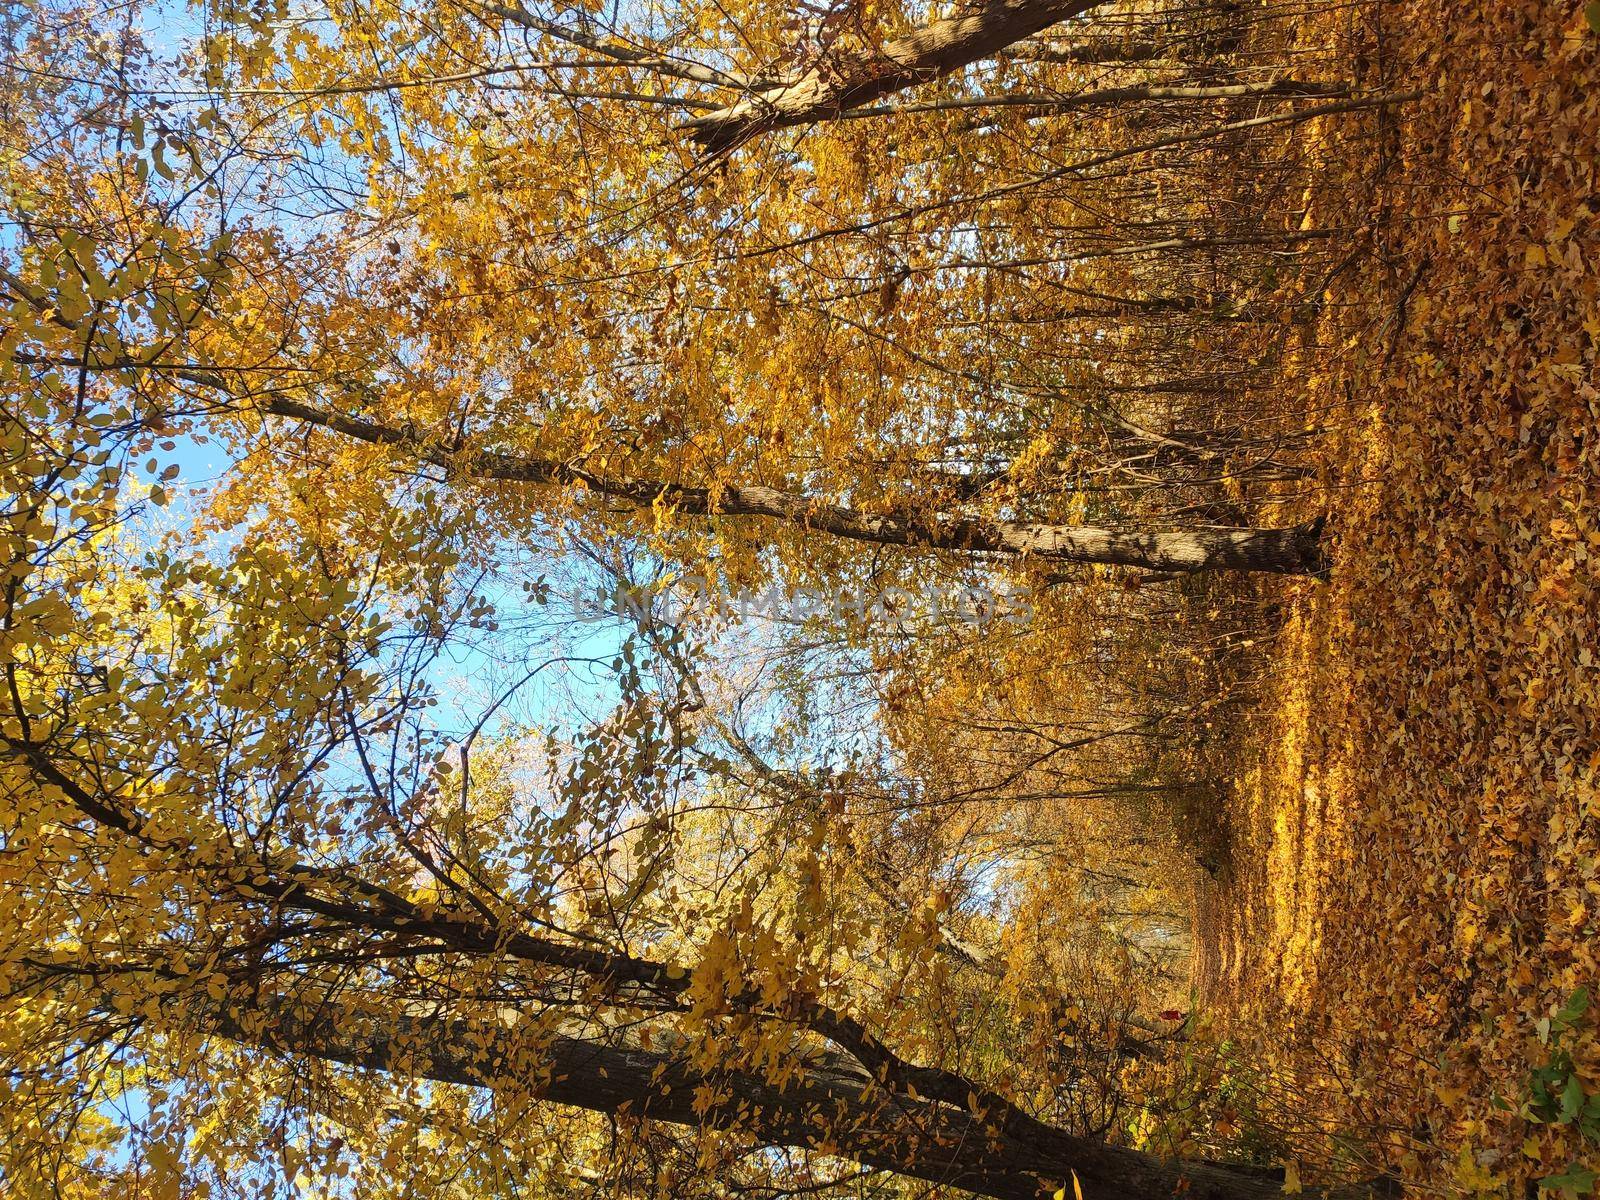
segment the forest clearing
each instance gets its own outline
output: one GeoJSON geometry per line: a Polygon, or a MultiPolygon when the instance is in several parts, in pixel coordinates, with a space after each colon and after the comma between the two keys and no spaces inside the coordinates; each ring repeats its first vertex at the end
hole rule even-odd
{"type": "Polygon", "coordinates": [[[15,0],[0,11],[0,1111],[0,1192],[14,1197],[818,1200],[1259,1200],[1279,1196],[1579,1198],[1600,1190],[1600,459],[1600,3],[1212,0],[796,0],[205,0],[15,0]]]}

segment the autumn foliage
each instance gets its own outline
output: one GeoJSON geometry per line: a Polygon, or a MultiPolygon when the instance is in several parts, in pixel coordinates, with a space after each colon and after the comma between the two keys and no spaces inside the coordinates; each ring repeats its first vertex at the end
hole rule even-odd
{"type": "Polygon", "coordinates": [[[0,12],[0,1137],[6,1194],[69,1197],[927,1196],[1260,1200],[1283,1194],[1588,1196],[1600,1171],[1595,694],[1600,5],[1261,5],[1233,0],[983,0],[970,4],[346,2],[105,5],[51,0],[0,12]]]}

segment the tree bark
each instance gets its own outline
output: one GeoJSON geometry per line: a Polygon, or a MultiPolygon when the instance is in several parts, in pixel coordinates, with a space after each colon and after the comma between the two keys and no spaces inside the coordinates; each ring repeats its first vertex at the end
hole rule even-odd
{"type": "MultiPolygon", "coordinates": [[[[673,1124],[734,1130],[766,1145],[804,1148],[848,1158],[867,1166],[1004,1200],[1036,1200],[1076,1180],[1085,1197],[1125,1200],[1169,1200],[1177,1194],[1200,1200],[1278,1200],[1283,1186],[1271,1171],[1160,1157],[1079,1137],[1038,1122],[1024,1139],[996,1129],[978,1114],[931,1101],[889,1095],[868,1081],[812,1070],[778,1088],[759,1074],[739,1070],[704,1074],[680,1058],[653,1051],[546,1034],[520,1037],[512,1030],[432,1017],[360,1013],[332,1001],[266,997],[243,1011],[215,1005],[193,1032],[220,1036],[271,1051],[472,1087],[503,1087],[546,1101],[609,1114],[625,1114],[673,1124]]],[[[1320,1195],[1370,1196],[1384,1189],[1366,1183],[1320,1195]]]]}
{"type": "Polygon", "coordinates": [[[968,12],[930,24],[904,36],[887,41],[878,50],[832,55],[795,77],[759,91],[734,104],[686,121],[683,126],[707,152],[720,152],[774,129],[805,124],[858,107],[910,86],[937,79],[987,57],[1042,30],[1095,8],[1101,0],[989,0],[968,12]]]}
{"type": "Polygon", "coordinates": [[[961,515],[872,514],[810,496],[761,485],[731,485],[715,489],[657,480],[618,479],[597,474],[575,465],[540,458],[454,449],[366,419],[328,412],[282,398],[273,398],[261,405],[268,413],[300,420],[358,439],[403,448],[423,460],[473,478],[542,484],[582,485],[597,493],[642,509],[661,504],[693,515],[762,517],[860,542],[962,552],[984,552],[1061,562],[1126,566],[1164,573],[1189,574],[1214,570],[1258,571],[1287,574],[1319,574],[1327,568],[1320,546],[1322,519],[1284,528],[1201,528],[1170,530],[1122,529],[1020,522],[961,515]]]}

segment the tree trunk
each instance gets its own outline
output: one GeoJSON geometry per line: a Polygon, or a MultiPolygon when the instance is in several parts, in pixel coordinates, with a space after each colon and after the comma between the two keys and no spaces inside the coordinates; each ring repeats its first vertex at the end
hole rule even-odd
{"type": "Polygon", "coordinates": [[[598,475],[568,463],[496,452],[458,451],[366,419],[327,412],[278,397],[261,405],[266,412],[305,421],[360,440],[395,446],[439,466],[475,478],[542,484],[582,485],[599,494],[645,510],[658,504],[694,515],[763,517],[851,540],[883,545],[1033,557],[1054,562],[1128,566],[1161,573],[1189,574],[1214,570],[1236,570],[1316,575],[1327,568],[1320,546],[1322,519],[1284,528],[1122,529],[1020,522],[961,515],[874,514],[834,504],[819,498],[759,485],[730,485],[716,489],[656,480],[620,479],[598,475]]]}
{"type": "MultiPolygon", "coordinates": [[[[281,978],[246,962],[218,997],[187,968],[180,980],[163,956],[120,942],[67,949],[62,961],[29,957],[40,987],[87,988],[91,1005],[103,1005],[109,977],[135,975],[161,980],[159,1005],[138,1007],[139,1018],[172,1033],[226,1038],[273,1054],[330,1061],[409,1078],[496,1089],[511,1103],[523,1098],[695,1127],[729,1130],[763,1145],[803,1148],[902,1175],[1005,1200],[1034,1200],[1074,1184],[1087,1200],[1278,1200],[1282,1185],[1270,1172],[1193,1160],[1176,1161],[1082,1137],[1043,1123],[974,1079],[903,1061],[852,1018],[794,994],[774,1008],[750,987],[727,997],[733,1011],[774,1018],[789,1030],[807,1029],[806,1047],[831,1042],[847,1054],[819,1058],[796,1048],[797,1069],[779,1084],[759,1069],[697,1067],[670,1029],[657,1050],[623,1041],[632,1034],[608,1033],[609,1041],[589,1041],[547,1024],[551,1010],[506,1024],[504,1012],[470,997],[429,1001],[431,1011],[418,1011],[400,997],[373,994],[363,1006],[350,1002],[354,987],[333,994],[305,979],[288,995],[281,978]]],[[[438,912],[336,868],[268,862],[254,852],[233,857],[211,840],[194,844],[160,831],[122,796],[98,792],[34,741],[0,730],[0,744],[43,785],[99,825],[166,855],[201,854],[198,878],[212,877],[221,894],[328,921],[327,930],[387,947],[395,936],[421,940],[441,954],[497,955],[520,969],[547,968],[588,983],[584,992],[617,1009],[662,1010],[689,990],[691,978],[663,963],[505,929],[465,911],[438,912]]],[[[1368,1198],[1380,1189],[1368,1183],[1326,1194],[1368,1198]]],[[[346,961],[360,962],[360,944],[345,947],[346,961]]],[[[274,919],[251,924],[252,929],[285,928],[274,919]]],[[[256,964],[265,947],[250,942],[256,964]]]]}
{"type": "MultiPolygon", "coordinates": [[[[679,1058],[639,1048],[605,1045],[565,1036],[520,1037],[506,1030],[422,1016],[375,1016],[320,999],[313,1001],[265,998],[245,1012],[216,1005],[192,1032],[212,1034],[282,1053],[473,1087],[498,1087],[540,1099],[607,1114],[626,1114],[674,1124],[734,1130],[767,1145],[809,1149],[845,1157],[867,1166],[1004,1200],[1039,1200],[1076,1179],[1086,1200],[1171,1200],[1175,1194],[1201,1200],[1278,1200],[1282,1184],[1270,1171],[1159,1157],[1082,1138],[1034,1121],[1027,1131],[1001,1131],[975,1114],[945,1104],[888,1095],[868,1080],[811,1070],[779,1089],[758,1074],[735,1070],[706,1075],[679,1058]]],[[[1359,1184],[1334,1195],[1371,1196],[1380,1188],[1359,1184]]]]}
{"type": "Polygon", "coordinates": [[[1101,36],[1063,45],[1041,43],[1012,47],[1007,56],[1021,62],[1085,64],[1145,64],[1158,59],[1173,59],[1179,56],[1171,53],[1172,47],[1150,39],[1137,39],[1118,36],[1101,36]]]}
{"type": "Polygon", "coordinates": [[[934,22],[900,38],[891,39],[876,51],[859,51],[830,56],[804,72],[728,106],[683,123],[706,151],[719,152],[773,129],[804,124],[863,105],[910,86],[940,78],[1060,22],[1094,9],[1101,0],[988,0],[970,12],[934,22]]]}

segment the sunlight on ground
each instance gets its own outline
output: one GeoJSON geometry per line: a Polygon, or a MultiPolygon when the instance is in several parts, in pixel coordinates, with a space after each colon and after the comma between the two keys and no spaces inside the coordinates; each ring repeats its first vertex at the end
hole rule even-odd
{"type": "MultiPolygon", "coordinates": [[[[1275,651],[1276,680],[1234,789],[1235,869],[1223,903],[1222,1003],[1287,1069],[1293,1096],[1356,1135],[1371,1156],[1430,1192],[1520,1195],[1527,1182],[1593,1168],[1600,1150],[1572,1121],[1524,1119],[1542,1071],[1581,1102],[1600,1093],[1600,1060],[1591,1013],[1567,1033],[1540,1025],[1580,988],[1597,984],[1600,915],[1596,635],[1600,633],[1600,392],[1596,361],[1600,216],[1593,148],[1600,140],[1600,43],[1573,7],[1473,5],[1442,18],[1413,4],[1356,41],[1400,64],[1396,88],[1413,82],[1437,89],[1408,113],[1368,206],[1430,203],[1436,216],[1399,230],[1320,337],[1332,351],[1322,382],[1329,398],[1355,402],[1327,465],[1346,498],[1335,522],[1337,570],[1327,586],[1301,591],[1275,651]]],[[[1329,1161],[1353,1156],[1329,1142],[1329,1161]]]]}

